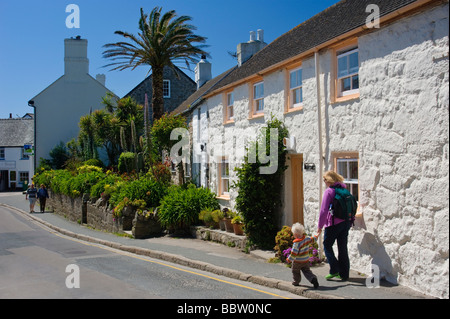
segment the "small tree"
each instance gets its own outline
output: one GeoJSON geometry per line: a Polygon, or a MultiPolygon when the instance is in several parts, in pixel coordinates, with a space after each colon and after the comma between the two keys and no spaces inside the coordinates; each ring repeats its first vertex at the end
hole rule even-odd
{"type": "Polygon", "coordinates": [[[65,144],[62,141],[54,147],[50,152],[49,154],[51,158],[51,164],[54,169],[61,169],[63,168],[65,163],[69,158],[70,157],[67,151],[65,144]]]}
{"type": "Polygon", "coordinates": [[[282,178],[287,167],[285,166],[286,156],[286,151],[283,145],[283,138],[288,136],[288,132],[281,121],[272,118],[268,123],[267,127],[262,129],[265,133],[265,140],[260,137],[260,143],[254,143],[250,146],[244,159],[244,165],[235,169],[239,180],[232,186],[238,189],[238,195],[236,199],[236,208],[242,215],[245,221],[245,225],[246,233],[251,243],[263,248],[272,249],[274,245],[274,239],[277,231],[276,224],[276,219],[282,204],[281,198],[282,190],[282,178]],[[278,166],[275,173],[271,174],[261,174],[260,168],[265,166],[259,157],[254,161],[251,154],[257,154],[260,147],[265,143],[267,157],[270,153],[270,129],[277,129],[278,133],[277,148],[278,166]]]}
{"type": "MultiPolygon", "coordinates": [[[[162,117],[154,122],[152,128],[151,133],[153,140],[153,144],[156,148],[158,154],[160,155],[164,151],[169,153],[174,145],[180,141],[180,137],[178,140],[171,140],[171,135],[174,130],[179,128],[188,130],[186,120],[183,116],[177,115],[177,116],[165,114],[162,117]]],[[[182,160],[177,164],[179,172],[180,183],[183,183],[184,179],[184,172],[182,160]]]]}

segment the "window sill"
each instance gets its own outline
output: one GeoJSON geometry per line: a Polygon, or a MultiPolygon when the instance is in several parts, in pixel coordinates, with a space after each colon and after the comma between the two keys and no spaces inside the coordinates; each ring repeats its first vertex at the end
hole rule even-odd
{"type": "Polygon", "coordinates": [[[234,119],[230,119],[225,121],[224,120],[223,125],[235,124],[233,123],[235,123],[234,119]]]}
{"type": "Polygon", "coordinates": [[[221,196],[216,196],[216,199],[225,200],[230,200],[230,196],[228,195],[229,196],[225,195],[219,195],[221,196]]]}
{"type": "Polygon", "coordinates": [[[263,118],[264,116],[264,112],[260,112],[260,113],[253,114],[247,119],[250,120],[259,118],[263,118]]]}
{"type": "Polygon", "coordinates": [[[293,113],[301,111],[303,111],[303,105],[300,105],[300,106],[288,108],[284,113],[285,114],[293,113]]]}
{"type": "Polygon", "coordinates": [[[360,94],[358,93],[354,93],[356,94],[352,94],[344,96],[336,97],[333,103],[338,103],[351,100],[356,99],[360,97],[360,94]]]}

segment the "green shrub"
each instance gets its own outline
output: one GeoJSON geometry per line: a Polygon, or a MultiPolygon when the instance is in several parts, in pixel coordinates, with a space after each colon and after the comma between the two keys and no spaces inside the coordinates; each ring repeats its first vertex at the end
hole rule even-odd
{"type": "Polygon", "coordinates": [[[94,166],[102,168],[104,168],[104,165],[102,161],[98,159],[91,159],[84,161],[83,164],[84,165],[94,166]]]}
{"type": "Polygon", "coordinates": [[[98,181],[94,186],[92,186],[90,193],[91,198],[97,198],[101,197],[102,193],[106,193],[110,195],[117,189],[113,186],[121,180],[120,176],[112,174],[106,174],[106,176],[98,181]]]}
{"type": "Polygon", "coordinates": [[[167,195],[161,200],[161,204],[158,215],[162,225],[172,231],[185,230],[199,221],[199,214],[202,210],[209,209],[214,210],[219,209],[219,205],[215,195],[209,189],[201,188],[197,188],[191,184],[186,187],[182,186],[171,186],[167,195]]]}
{"type": "Polygon", "coordinates": [[[41,186],[39,185],[43,184],[48,188],[50,187],[52,179],[54,178],[55,172],[55,171],[50,169],[48,170],[44,170],[46,169],[42,168],[38,170],[41,172],[35,174],[34,178],[33,176],[33,181],[36,186],[41,186]]]}
{"type": "MultiPolygon", "coordinates": [[[[237,173],[238,181],[233,184],[233,188],[238,188],[238,195],[236,199],[236,208],[242,215],[245,221],[246,234],[251,244],[264,249],[271,249],[274,245],[274,239],[277,230],[276,225],[276,219],[282,205],[281,199],[282,195],[282,180],[284,172],[286,169],[285,163],[286,153],[283,143],[283,138],[288,136],[288,132],[284,125],[281,121],[272,118],[268,123],[267,127],[263,128],[266,132],[266,155],[269,155],[270,149],[270,128],[278,129],[278,148],[277,152],[278,160],[278,166],[276,172],[272,174],[260,174],[260,168],[267,165],[261,163],[259,157],[255,163],[249,160],[249,155],[247,154],[244,159],[244,164],[240,167],[234,168],[237,173]]],[[[253,143],[249,148],[257,154],[259,144],[253,143]]]]}
{"type": "Polygon", "coordinates": [[[116,183],[114,193],[111,194],[110,203],[114,206],[118,205],[122,201],[127,198],[131,201],[135,200],[140,199],[144,200],[148,208],[153,208],[159,206],[161,200],[166,193],[166,188],[163,183],[161,183],[151,178],[145,177],[127,182],[120,182],[116,183]]]}
{"type": "Polygon", "coordinates": [[[120,173],[125,173],[125,172],[129,173],[136,169],[136,154],[131,152],[124,152],[120,154],[119,158],[118,169],[120,173]]]}

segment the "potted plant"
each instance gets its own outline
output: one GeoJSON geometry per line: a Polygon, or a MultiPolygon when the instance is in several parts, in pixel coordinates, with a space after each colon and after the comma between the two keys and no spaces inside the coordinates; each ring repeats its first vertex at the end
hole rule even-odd
{"type": "Polygon", "coordinates": [[[208,208],[201,211],[199,215],[199,219],[203,221],[206,227],[215,228],[219,227],[218,226],[218,219],[214,217],[216,216],[214,215],[212,210],[208,208]]]}
{"type": "Polygon", "coordinates": [[[231,222],[231,221],[236,215],[234,212],[226,208],[223,211],[225,215],[223,220],[225,224],[225,231],[233,233],[234,231],[233,226],[231,222]]]}
{"type": "Polygon", "coordinates": [[[231,222],[233,226],[234,233],[237,235],[244,235],[243,228],[242,229],[243,223],[243,218],[238,214],[236,214],[231,221],[231,222]]]}
{"type": "MultiPolygon", "coordinates": [[[[222,230],[225,230],[225,222],[223,221],[224,217],[224,213],[219,209],[212,211],[212,213],[211,214],[215,224],[217,226],[222,230]]],[[[216,226],[215,228],[217,228],[216,226]]]]}

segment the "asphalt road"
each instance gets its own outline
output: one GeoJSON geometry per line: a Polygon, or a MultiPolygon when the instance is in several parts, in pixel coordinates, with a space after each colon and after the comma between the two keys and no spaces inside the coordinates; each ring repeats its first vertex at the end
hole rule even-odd
{"type": "Polygon", "coordinates": [[[299,296],[285,292],[227,278],[165,262],[112,249],[108,247],[76,240],[62,235],[12,210],[0,206],[0,298],[24,298],[63,299],[67,298],[96,299],[124,298],[157,299],[257,299],[301,298],[299,296]]]}

